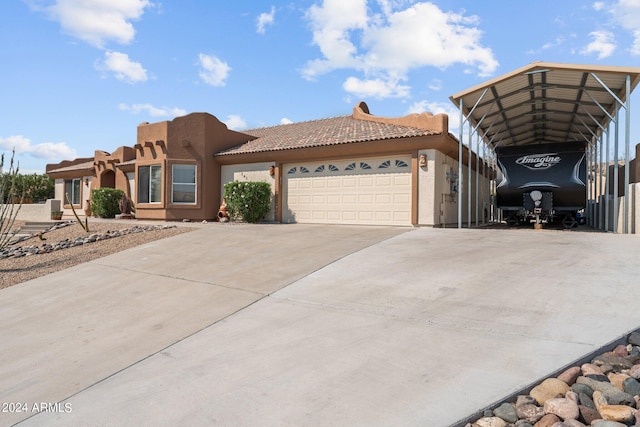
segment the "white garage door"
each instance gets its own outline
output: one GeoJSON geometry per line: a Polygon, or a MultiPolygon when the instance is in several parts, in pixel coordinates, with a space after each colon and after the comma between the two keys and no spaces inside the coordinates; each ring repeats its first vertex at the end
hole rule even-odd
{"type": "Polygon", "coordinates": [[[385,225],[411,225],[411,185],[410,156],[388,158],[366,159],[288,164],[284,166],[284,199],[283,222],[385,225]]]}

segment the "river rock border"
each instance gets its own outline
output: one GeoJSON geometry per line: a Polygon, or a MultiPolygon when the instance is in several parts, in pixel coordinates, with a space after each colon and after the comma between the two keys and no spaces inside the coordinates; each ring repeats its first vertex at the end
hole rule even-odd
{"type": "MultiPolygon", "coordinates": [[[[49,253],[55,251],[83,245],[136,233],[143,233],[143,232],[176,228],[176,225],[136,225],[130,228],[119,230],[108,230],[103,233],[97,233],[89,234],[72,239],[65,239],[53,244],[44,242],[40,245],[20,246],[15,246],[15,244],[37,236],[38,233],[27,236],[23,236],[14,240],[0,252],[0,259],[13,258],[49,253]]],[[[44,233],[55,230],[74,224],[74,222],[64,222],[55,225],[43,232],[44,233]]]]}
{"type": "Polygon", "coordinates": [[[492,409],[485,410],[482,416],[473,422],[468,422],[464,427],[617,427],[640,426],[640,333],[636,331],[626,336],[626,344],[619,344],[613,350],[599,354],[586,363],[569,367],[556,376],[548,378],[533,387],[528,394],[519,394],[515,400],[502,403],[492,409]]]}

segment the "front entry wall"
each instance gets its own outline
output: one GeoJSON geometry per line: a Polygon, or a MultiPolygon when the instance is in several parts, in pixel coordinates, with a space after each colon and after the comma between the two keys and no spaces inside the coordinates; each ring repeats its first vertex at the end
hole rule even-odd
{"type": "Polygon", "coordinates": [[[379,225],[411,225],[411,157],[407,155],[378,158],[369,158],[316,162],[307,162],[286,164],[283,168],[284,196],[283,222],[379,225]]]}

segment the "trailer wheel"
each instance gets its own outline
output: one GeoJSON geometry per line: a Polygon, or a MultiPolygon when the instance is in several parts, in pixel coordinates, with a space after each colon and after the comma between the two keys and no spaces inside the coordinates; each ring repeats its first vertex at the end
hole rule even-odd
{"type": "Polygon", "coordinates": [[[514,227],[519,225],[520,223],[520,222],[519,218],[515,215],[511,215],[507,217],[505,221],[509,227],[514,227]]]}
{"type": "Polygon", "coordinates": [[[574,217],[573,215],[569,214],[562,219],[562,223],[565,229],[571,229],[577,227],[578,223],[574,217]]]}

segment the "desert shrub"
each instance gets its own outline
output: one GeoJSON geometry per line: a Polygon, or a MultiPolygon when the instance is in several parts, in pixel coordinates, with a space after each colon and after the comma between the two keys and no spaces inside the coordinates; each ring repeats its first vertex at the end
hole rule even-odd
{"type": "Polygon", "coordinates": [[[91,201],[91,208],[94,215],[103,218],[114,218],[116,214],[120,214],[120,209],[119,205],[124,193],[122,190],[111,188],[100,188],[92,190],[91,201]]]}
{"type": "Polygon", "coordinates": [[[226,201],[227,209],[231,218],[237,218],[250,223],[254,223],[260,221],[269,211],[271,207],[271,186],[265,182],[257,182],[249,181],[245,182],[237,181],[224,184],[224,197],[226,201]]]}
{"type": "Polygon", "coordinates": [[[13,225],[21,206],[21,202],[16,205],[12,203],[5,203],[5,201],[9,201],[15,198],[22,200],[25,193],[18,189],[17,181],[18,179],[19,166],[14,163],[14,158],[15,152],[13,150],[8,169],[5,173],[5,161],[4,152],[0,156],[0,249],[9,244],[15,232],[13,225]]]}
{"type": "Polygon", "coordinates": [[[33,203],[45,202],[46,200],[55,198],[55,181],[47,176],[46,174],[34,174],[20,175],[20,183],[25,194],[25,197],[31,199],[33,203]]]}

